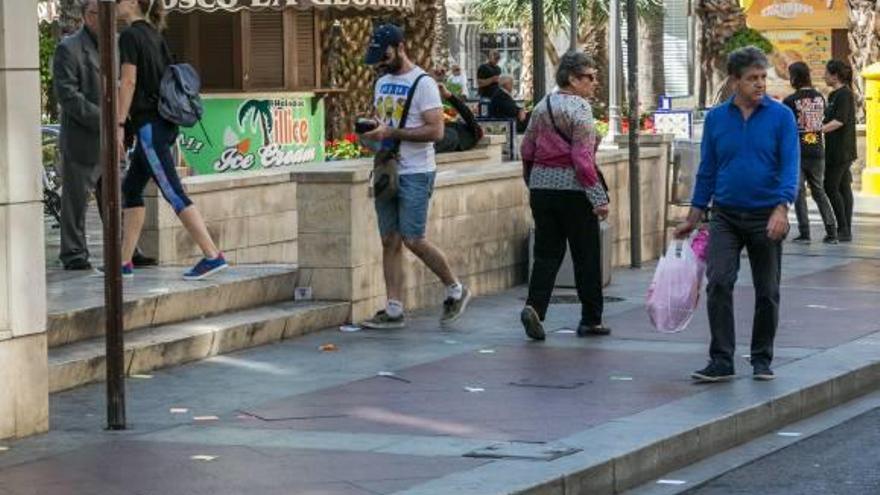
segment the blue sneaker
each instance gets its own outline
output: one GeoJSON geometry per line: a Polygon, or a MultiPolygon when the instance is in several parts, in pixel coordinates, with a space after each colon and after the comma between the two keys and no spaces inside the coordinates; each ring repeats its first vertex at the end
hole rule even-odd
{"type": "Polygon", "coordinates": [[[200,280],[208,277],[229,267],[221,251],[215,259],[203,258],[190,270],[183,275],[184,280],[200,280]]]}
{"type": "MultiPolygon", "coordinates": [[[[134,277],[134,270],[133,263],[129,262],[122,265],[121,270],[121,274],[122,278],[126,279],[130,279],[134,277]]],[[[104,277],[105,270],[103,266],[96,268],[95,276],[100,277],[104,277]]]]}

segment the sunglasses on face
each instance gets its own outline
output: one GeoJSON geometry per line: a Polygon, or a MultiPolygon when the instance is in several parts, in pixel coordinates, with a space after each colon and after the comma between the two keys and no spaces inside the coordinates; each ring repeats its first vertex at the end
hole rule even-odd
{"type": "Polygon", "coordinates": [[[589,80],[591,82],[595,82],[596,80],[596,73],[579,73],[574,75],[576,78],[581,79],[585,78],[589,80]]]}

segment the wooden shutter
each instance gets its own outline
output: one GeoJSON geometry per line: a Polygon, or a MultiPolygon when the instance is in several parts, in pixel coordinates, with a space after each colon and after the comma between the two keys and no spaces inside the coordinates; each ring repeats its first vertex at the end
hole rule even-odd
{"type": "Polygon", "coordinates": [[[167,28],[163,33],[172,54],[178,62],[193,62],[187,58],[187,40],[189,19],[188,15],[175,12],[170,12],[166,18],[167,28]]]}
{"type": "Polygon", "coordinates": [[[317,84],[316,76],[317,66],[316,48],[315,41],[316,36],[314,12],[311,10],[294,12],[294,31],[292,39],[293,43],[295,71],[295,78],[294,83],[295,87],[300,89],[315,88],[317,84]]]}
{"type": "Polygon", "coordinates": [[[198,61],[197,65],[202,79],[203,87],[207,89],[235,89],[239,87],[236,80],[235,59],[235,27],[239,20],[239,15],[226,12],[209,13],[198,12],[198,61]]]}
{"type": "Polygon", "coordinates": [[[284,87],[284,25],[282,13],[273,11],[250,12],[250,28],[248,84],[250,88],[273,89],[279,89],[284,87]]]}

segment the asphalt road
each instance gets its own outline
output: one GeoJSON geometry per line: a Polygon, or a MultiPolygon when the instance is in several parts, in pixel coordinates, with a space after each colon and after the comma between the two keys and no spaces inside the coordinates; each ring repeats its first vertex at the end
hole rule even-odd
{"type": "Polygon", "coordinates": [[[685,495],[874,495],[880,494],[880,407],[810,438],[804,440],[728,473],[703,486],[687,491],[685,495]]]}

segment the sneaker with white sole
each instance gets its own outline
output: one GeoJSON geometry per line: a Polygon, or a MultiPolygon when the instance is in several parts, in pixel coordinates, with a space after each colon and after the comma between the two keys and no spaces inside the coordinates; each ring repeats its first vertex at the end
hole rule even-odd
{"type": "Polygon", "coordinates": [[[380,310],[371,318],[362,322],[360,326],[370,329],[400,329],[405,327],[405,318],[404,313],[397,317],[392,317],[384,310],[380,310]]]}
{"type": "Polygon", "coordinates": [[[183,278],[190,281],[201,280],[228,268],[228,264],[225,259],[222,253],[219,253],[215,259],[203,258],[190,270],[183,274],[183,278]]]}
{"type": "Polygon", "coordinates": [[[441,317],[441,324],[449,324],[460,318],[466,310],[472,296],[471,292],[468,287],[464,286],[462,289],[462,294],[461,298],[457,299],[450,297],[445,300],[443,304],[443,313],[441,317]]]}

